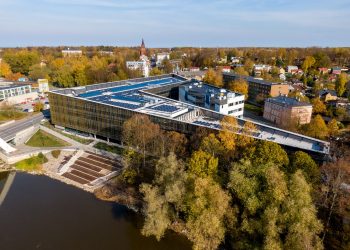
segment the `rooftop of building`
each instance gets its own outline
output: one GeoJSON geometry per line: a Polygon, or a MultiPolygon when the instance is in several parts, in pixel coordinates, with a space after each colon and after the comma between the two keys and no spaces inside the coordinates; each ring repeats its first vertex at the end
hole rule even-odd
{"type": "MultiPolygon", "coordinates": [[[[50,91],[53,93],[64,95],[92,102],[134,111],[145,114],[183,122],[217,130],[221,129],[220,121],[225,116],[214,111],[157,95],[147,91],[152,89],[173,86],[178,86],[197,82],[194,80],[189,80],[174,74],[172,75],[167,75],[152,77],[97,84],[67,89],[62,89],[50,91]],[[195,114],[190,116],[185,115],[190,113],[195,114]]],[[[329,154],[329,143],[309,137],[265,125],[259,123],[255,123],[257,130],[253,137],[257,139],[272,141],[287,146],[324,154],[329,154]]],[[[241,133],[244,123],[247,121],[238,117],[238,128],[237,133],[241,133]]]]}
{"type": "Polygon", "coordinates": [[[232,97],[243,96],[242,94],[227,90],[228,89],[219,88],[215,86],[207,84],[202,82],[196,82],[198,81],[194,82],[191,82],[187,84],[186,84],[182,86],[186,86],[190,89],[188,90],[194,90],[197,92],[199,92],[205,94],[212,94],[216,96],[225,96],[232,97]]]}
{"type": "Polygon", "coordinates": [[[240,78],[246,80],[247,82],[256,83],[258,84],[270,86],[275,85],[289,85],[286,83],[279,83],[269,82],[264,80],[253,78],[255,77],[239,75],[231,72],[230,73],[226,72],[222,74],[224,75],[231,76],[236,78],[240,78]]]}
{"type": "Polygon", "coordinates": [[[2,86],[0,84],[0,90],[5,90],[17,88],[26,86],[30,86],[30,84],[12,84],[8,85],[2,86]]]}
{"type": "Polygon", "coordinates": [[[265,101],[272,103],[280,104],[281,105],[291,107],[292,107],[311,106],[312,108],[312,104],[305,102],[301,102],[296,99],[297,98],[292,98],[285,96],[278,96],[276,97],[269,98],[265,101]]]}
{"type": "Polygon", "coordinates": [[[325,89],[324,90],[320,90],[319,92],[319,96],[323,96],[329,94],[332,96],[338,97],[337,96],[337,92],[335,90],[331,90],[325,89]]]}

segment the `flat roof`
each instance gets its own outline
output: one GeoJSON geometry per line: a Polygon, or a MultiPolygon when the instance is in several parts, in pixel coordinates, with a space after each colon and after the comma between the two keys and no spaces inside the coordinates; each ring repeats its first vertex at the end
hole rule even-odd
{"type": "Polygon", "coordinates": [[[292,98],[285,96],[279,96],[275,97],[269,98],[266,100],[269,102],[278,104],[286,106],[294,107],[307,106],[311,106],[312,108],[312,104],[305,102],[301,102],[294,98],[292,98]]]}
{"type": "MultiPolygon", "coordinates": [[[[141,113],[165,118],[217,130],[221,130],[220,120],[218,117],[224,117],[224,115],[214,111],[190,104],[167,98],[147,92],[149,89],[166,86],[187,84],[190,81],[177,75],[164,75],[162,76],[134,79],[125,81],[96,84],[68,89],[64,89],[49,91],[52,93],[60,94],[87,101],[106,105],[134,111],[141,113]],[[186,114],[194,111],[198,111],[196,116],[188,116],[192,118],[187,118],[186,114]]],[[[299,134],[255,122],[252,122],[256,125],[257,130],[252,137],[259,139],[275,142],[282,145],[325,154],[329,154],[329,143],[299,134]]],[[[237,118],[239,128],[236,133],[241,134],[243,125],[246,121],[245,119],[237,118]]],[[[190,82],[196,82],[194,79],[190,82]]]]}
{"type": "Polygon", "coordinates": [[[242,94],[225,89],[221,88],[211,85],[207,84],[203,82],[190,82],[192,83],[185,84],[182,86],[187,86],[190,88],[188,89],[193,89],[201,93],[211,93],[216,95],[221,94],[231,94],[235,96],[233,97],[239,96],[243,96],[242,94]]]}
{"type": "Polygon", "coordinates": [[[13,85],[0,86],[0,90],[4,90],[17,88],[22,87],[31,86],[28,84],[22,84],[24,85],[18,84],[11,84],[13,85]]]}
{"type": "Polygon", "coordinates": [[[289,85],[286,83],[279,83],[269,82],[264,80],[253,78],[255,77],[240,75],[233,73],[224,72],[223,75],[225,75],[232,76],[236,78],[240,78],[246,80],[247,82],[251,82],[255,83],[269,86],[276,85],[289,85]]]}

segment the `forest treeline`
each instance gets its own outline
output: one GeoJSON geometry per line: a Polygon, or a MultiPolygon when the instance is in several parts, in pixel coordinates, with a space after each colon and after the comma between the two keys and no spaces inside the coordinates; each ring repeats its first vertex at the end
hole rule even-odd
{"type": "Polygon", "coordinates": [[[299,151],[289,154],[276,143],[258,140],[248,137],[257,130],[252,123],[246,122],[242,129],[243,136],[232,133],[237,129],[237,120],[232,117],[225,117],[221,123],[223,130],[218,132],[200,128],[190,137],[175,132],[163,131],[145,115],[135,115],[124,123],[123,142],[126,147],[124,158],[126,167],[123,173],[124,182],[138,190],[142,195],[144,204],[143,211],[145,218],[142,233],[147,236],[155,236],[159,241],[168,229],[183,233],[193,244],[193,249],[216,249],[221,245],[229,249],[345,249],[349,247],[349,229],[346,221],[338,222],[342,219],[349,218],[349,192],[341,186],[350,181],[350,167],[349,154],[334,162],[319,165],[307,153],[299,151]]]}

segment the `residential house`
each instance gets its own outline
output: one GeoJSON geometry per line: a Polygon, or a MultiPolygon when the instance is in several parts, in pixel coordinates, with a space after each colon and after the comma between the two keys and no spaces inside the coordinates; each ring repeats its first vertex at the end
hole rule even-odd
{"type": "Polygon", "coordinates": [[[299,68],[297,67],[299,66],[290,65],[288,66],[287,67],[287,72],[291,74],[295,74],[298,73],[299,68]]]}
{"type": "Polygon", "coordinates": [[[318,94],[318,96],[322,101],[326,102],[330,101],[337,100],[337,94],[335,90],[331,90],[323,89],[325,90],[320,90],[318,94]]]}

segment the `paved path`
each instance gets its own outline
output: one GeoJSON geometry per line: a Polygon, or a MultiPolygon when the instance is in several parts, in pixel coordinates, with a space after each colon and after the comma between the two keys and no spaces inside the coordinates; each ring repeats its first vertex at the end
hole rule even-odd
{"type": "Polygon", "coordinates": [[[43,113],[39,113],[24,119],[16,121],[15,123],[10,124],[7,126],[0,128],[0,138],[7,142],[15,138],[16,134],[36,124],[39,124],[44,117],[43,113]]]}

